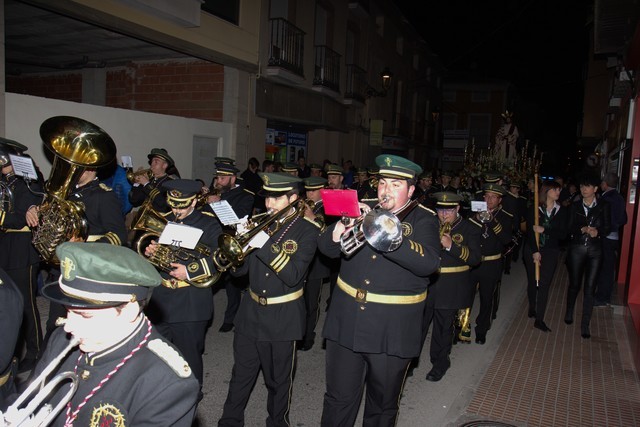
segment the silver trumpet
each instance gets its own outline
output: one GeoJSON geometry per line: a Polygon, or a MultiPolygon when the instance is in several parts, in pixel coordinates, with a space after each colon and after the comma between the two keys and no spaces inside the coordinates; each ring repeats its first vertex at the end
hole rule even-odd
{"type": "Polygon", "coordinates": [[[61,362],[71,350],[81,344],[79,339],[72,337],[71,341],[56,358],[51,361],[39,375],[7,410],[4,414],[0,412],[0,427],[43,427],[49,425],[53,420],[72,398],[78,387],[78,376],[74,372],[68,371],[57,374],[45,385],[46,378],[61,362]],[[68,379],[71,383],[67,392],[55,407],[49,403],[42,403],[62,383],[68,379]],[[37,393],[24,408],[20,408],[36,391],[37,393]]]}
{"type": "Polygon", "coordinates": [[[373,209],[357,218],[353,226],[342,234],[340,238],[341,251],[348,257],[357,251],[367,242],[375,249],[382,252],[389,252],[398,248],[402,242],[402,228],[401,221],[394,214],[387,210],[381,209],[381,205],[386,202],[387,198],[385,197],[373,209]]]}

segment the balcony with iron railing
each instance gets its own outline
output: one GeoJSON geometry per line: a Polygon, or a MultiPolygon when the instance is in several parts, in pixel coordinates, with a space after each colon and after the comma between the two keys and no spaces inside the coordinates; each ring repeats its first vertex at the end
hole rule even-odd
{"type": "Polygon", "coordinates": [[[341,55],[324,45],[317,45],[315,48],[315,61],[313,85],[327,88],[339,94],[340,68],[340,61],[341,55]]]}
{"type": "Polygon", "coordinates": [[[364,104],[367,90],[369,86],[366,80],[366,71],[354,64],[346,64],[346,88],[344,96],[346,105],[355,101],[364,104]]]}
{"type": "Polygon", "coordinates": [[[270,18],[270,47],[268,63],[269,67],[278,67],[288,71],[300,77],[304,77],[303,57],[304,51],[304,38],[305,34],[302,30],[283,18],[270,18]]]}

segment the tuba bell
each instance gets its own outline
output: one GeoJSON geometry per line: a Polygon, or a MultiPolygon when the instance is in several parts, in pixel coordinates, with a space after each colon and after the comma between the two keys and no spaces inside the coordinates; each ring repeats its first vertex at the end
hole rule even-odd
{"type": "MultiPolygon", "coordinates": [[[[199,259],[198,254],[208,258],[212,255],[211,250],[205,245],[198,243],[193,250],[167,245],[158,245],[156,251],[152,257],[145,257],[145,249],[153,240],[157,241],[168,223],[167,219],[155,210],[153,209],[150,199],[140,208],[132,224],[131,229],[144,232],[132,242],[132,247],[142,256],[149,260],[149,262],[162,271],[167,272],[174,271],[170,263],[194,261],[199,259]]],[[[211,286],[217,282],[221,276],[221,272],[217,271],[210,276],[203,279],[184,281],[197,288],[206,288],[211,286]]]]}
{"type": "Polygon", "coordinates": [[[246,231],[236,236],[226,233],[221,234],[218,241],[220,247],[213,253],[213,261],[217,269],[221,272],[227,271],[230,267],[236,267],[242,264],[248,254],[254,249],[248,245],[254,237],[262,231],[270,235],[274,235],[283,225],[289,223],[299,217],[303,216],[307,205],[303,199],[297,199],[279,211],[274,213],[268,212],[267,213],[252,217],[246,231]],[[287,216],[292,207],[296,211],[288,217],[287,216]],[[270,229],[273,224],[275,224],[274,229],[270,229]]]}
{"type": "Polygon", "coordinates": [[[54,154],[54,158],[50,175],[45,187],[45,199],[39,210],[39,225],[33,235],[33,244],[45,262],[58,263],[54,250],[60,243],[76,238],[86,238],[88,224],[84,215],[84,204],[66,200],[84,171],[89,168],[98,168],[106,165],[114,160],[116,152],[115,143],[106,132],[94,124],[79,118],[67,116],[56,116],[45,120],[40,127],[40,135],[45,146],[54,154]]]}

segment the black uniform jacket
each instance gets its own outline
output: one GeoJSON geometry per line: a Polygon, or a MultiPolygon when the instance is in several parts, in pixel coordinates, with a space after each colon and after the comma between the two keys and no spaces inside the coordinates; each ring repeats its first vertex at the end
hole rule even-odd
{"type": "Polygon", "coordinates": [[[559,248],[559,241],[565,238],[567,234],[567,225],[569,208],[559,205],[558,204],[551,214],[548,219],[545,211],[543,212],[544,207],[539,207],[537,211],[539,225],[545,227],[545,231],[539,235],[539,250],[536,243],[535,234],[533,230],[534,220],[534,212],[532,207],[527,212],[527,221],[526,242],[534,253],[544,248],[559,248]]]}
{"type": "Polygon", "coordinates": [[[129,193],[129,200],[133,207],[139,207],[148,199],[152,199],[152,205],[155,210],[162,213],[167,212],[170,210],[166,200],[166,192],[162,187],[163,183],[169,179],[173,179],[167,174],[159,178],[153,178],[145,185],[134,185],[129,193]]]}
{"type": "Polygon", "coordinates": [[[600,198],[598,198],[594,207],[590,209],[587,217],[582,200],[574,202],[570,205],[568,230],[571,235],[571,244],[586,244],[599,243],[601,239],[606,237],[611,230],[611,224],[610,207],[608,203],[600,198]],[[580,230],[586,226],[594,227],[598,229],[598,234],[595,238],[591,238],[588,233],[582,234],[580,230]]]}
{"type": "Polygon", "coordinates": [[[4,374],[14,355],[15,344],[16,344],[22,320],[23,302],[23,298],[21,293],[14,282],[3,269],[0,268],[0,328],[3,343],[0,347],[0,377],[4,374]]]}
{"type": "Polygon", "coordinates": [[[32,243],[32,233],[26,222],[26,213],[30,206],[41,204],[43,197],[42,193],[43,189],[40,182],[30,182],[29,187],[21,177],[11,175],[0,178],[7,184],[13,195],[13,208],[9,211],[0,211],[0,267],[8,270],[25,267],[39,262],[40,258],[32,243]]]}
{"type": "MultiPolygon", "coordinates": [[[[331,272],[330,270],[331,260],[319,251],[316,252],[311,265],[308,271],[308,279],[320,279],[329,277],[331,272]]],[[[316,216],[316,222],[319,226],[321,232],[326,228],[326,218],[324,214],[323,202],[321,200],[315,203],[313,210],[316,216]]]]}
{"type": "MultiPolygon", "coordinates": [[[[70,371],[78,373],[78,388],[71,401],[71,414],[75,411],[88,394],[118,366],[127,355],[132,355],[101,387],[80,410],[74,426],[133,426],[137,427],[176,426],[191,426],[198,396],[199,386],[187,363],[175,349],[153,329],[145,342],[149,326],[145,317],[141,316],[136,331],[112,347],[101,352],[89,354],[82,353],[78,347],[68,355],[54,373],[70,371]],[[139,345],[139,351],[131,353],[139,345]]],[[[67,345],[70,337],[60,326],[53,332],[43,355],[35,369],[34,379],[67,345]]],[[[51,425],[63,426],[67,416],[64,408],[51,425]]],[[[66,386],[47,401],[55,405],[67,391],[66,386]]]]}
{"type": "Polygon", "coordinates": [[[300,216],[296,218],[290,216],[283,218],[283,225],[268,240],[263,247],[252,251],[243,264],[232,271],[232,275],[239,276],[249,273],[249,289],[242,299],[234,323],[237,332],[260,341],[289,341],[302,339],[305,332],[306,309],[302,295],[290,301],[277,304],[269,304],[268,299],[302,292],[305,278],[317,247],[317,240],[320,229],[316,222],[300,216]],[[266,305],[261,304],[257,297],[267,298],[266,305]]]}
{"type": "Polygon", "coordinates": [[[481,253],[483,257],[488,257],[495,256],[502,253],[505,247],[512,240],[512,226],[513,216],[504,210],[500,206],[492,212],[493,216],[490,222],[486,224],[481,224],[475,216],[469,219],[473,222],[481,227],[481,253]]]}
{"type": "Polygon", "coordinates": [[[117,245],[126,245],[127,241],[127,229],[121,211],[121,204],[117,196],[109,187],[95,179],[82,187],[78,187],[68,196],[68,200],[75,202],[81,202],[84,206],[84,211],[88,224],[88,233],[90,237],[86,240],[117,245]]]}
{"type": "MultiPolygon", "coordinates": [[[[339,279],[352,287],[376,294],[410,296],[418,295],[426,291],[429,283],[428,276],[437,270],[440,265],[439,251],[440,247],[437,218],[433,212],[419,204],[403,220],[403,241],[395,251],[384,253],[378,252],[367,243],[350,257],[342,257],[339,279]]],[[[421,351],[422,319],[426,300],[410,304],[391,304],[367,302],[359,302],[336,286],[322,332],[324,337],[356,352],[371,353],[384,353],[405,358],[417,357],[421,351]]],[[[341,254],[340,242],[333,242],[332,235],[335,224],[321,235],[318,242],[320,251],[331,257],[338,258],[341,254]]]]}
{"type": "MultiPolygon", "coordinates": [[[[213,300],[211,287],[200,288],[189,285],[185,282],[174,279],[166,272],[160,271],[164,285],[157,287],[154,291],[147,310],[148,315],[154,323],[163,322],[172,323],[194,321],[202,321],[211,319],[213,315],[213,300]],[[166,286],[178,286],[174,289],[166,286]]],[[[199,243],[205,245],[213,253],[218,246],[218,238],[222,231],[219,221],[209,214],[195,210],[180,223],[204,230],[199,243]]],[[[186,261],[178,261],[186,266],[190,280],[203,280],[208,275],[216,272],[211,256],[205,256],[197,251],[183,249],[196,256],[186,261]]],[[[173,214],[169,213],[165,216],[169,219],[173,218],[173,214]]]]}
{"type": "Polygon", "coordinates": [[[452,246],[448,251],[443,248],[439,251],[441,260],[439,274],[435,276],[434,282],[430,285],[428,298],[434,299],[436,309],[456,309],[469,307],[475,294],[475,285],[472,281],[470,267],[478,265],[481,261],[480,236],[483,230],[476,224],[459,216],[453,221],[450,233],[452,240],[452,246]],[[460,268],[465,271],[455,271],[460,268]]]}

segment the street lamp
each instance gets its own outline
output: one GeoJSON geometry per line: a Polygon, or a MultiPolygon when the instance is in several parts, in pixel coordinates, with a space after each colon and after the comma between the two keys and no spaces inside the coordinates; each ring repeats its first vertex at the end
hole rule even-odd
{"type": "Polygon", "coordinates": [[[366,98],[373,97],[385,97],[389,88],[390,88],[391,82],[393,75],[390,70],[389,67],[385,67],[380,74],[382,90],[378,90],[371,86],[372,85],[367,84],[366,93],[366,98]]]}

